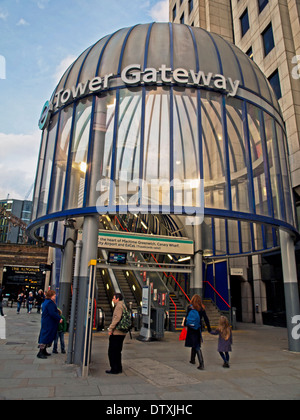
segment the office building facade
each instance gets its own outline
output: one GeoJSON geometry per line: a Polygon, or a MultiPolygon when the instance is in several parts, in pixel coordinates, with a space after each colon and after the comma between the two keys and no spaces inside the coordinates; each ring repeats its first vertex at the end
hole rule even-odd
{"type": "MultiPolygon", "coordinates": [[[[300,72],[300,3],[296,0],[197,0],[170,0],[170,21],[200,27],[224,37],[237,46],[257,64],[269,81],[274,90],[279,103],[286,130],[289,156],[289,169],[298,219],[297,223],[299,229],[300,211],[300,72]]],[[[253,310],[252,295],[254,300],[256,322],[264,322],[279,325],[285,325],[285,306],[283,298],[282,267],[277,254],[263,257],[257,256],[247,260],[236,260],[236,266],[243,266],[245,274],[238,285],[237,293],[243,301],[242,318],[251,321],[253,310]]],[[[295,246],[299,270],[300,255],[299,246],[295,246]]]]}

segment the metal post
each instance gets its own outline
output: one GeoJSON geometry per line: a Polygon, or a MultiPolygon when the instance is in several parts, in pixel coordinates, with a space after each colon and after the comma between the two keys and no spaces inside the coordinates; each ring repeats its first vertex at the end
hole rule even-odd
{"type": "Polygon", "coordinates": [[[89,274],[89,262],[92,260],[97,260],[98,242],[98,216],[86,216],[84,220],[83,230],[81,258],[80,263],[79,286],[77,313],[76,330],[74,352],[74,363],[82,366],[83,358],[83,351],[85,332],[86,327],[85,322],[88,298],[89,274]]]}
{"type": "Polygon", "coordinates": [[[76,230],[68,227],[64,249],[60,274],[59,291],[58,306],[62,311],[63,316],[68,320],[69,316],[69,311],[71,295],[72,274],[73,268],[73,259],[74,249],[76,237],[76,230]]]}
{"type": "Polygon", "coordinates": [[[76,310],[78,290],[79,276],[80,263],[82,244],[82,240],[77,240],[75,248],[76,248],[75,265],[74,273],[73,288],[73,294],[72,298],[71,311],[69,329],[69,337],[68,348],[67,363],[72,365],[73,361],[73,348],[75,328],[76,310]]]}
{"type": "Polygon", "coordinates": [[[299,295],[297,275],[295,252],[294,242],[290,234],[287,232],[280,230],[280,235],[281,253],[283,274],[285,297],[288,335],[289,351],[300,352],[300,338],[299,329],[300,314],[299,295]]]}
{"type": "Polygon", "coordinates": [[[88,375],[90,359],[91,351],[92,337],[93,315],[95,283],[96,273],[96,268],[97,260],[92,260],[89,264],[89,280],[87,300],[85,322],[85,330],[83,350],[82,373],[82,377],[87,377],[88,375]]]}
{"type": "Polygon", "coordinates": [[[195,248],[194,261],[194,267],[193,284],[191,284],[190,291],[191,295],[198,294],[202,297],[203,283],[203,261],[202,238],[202,224],[196,224],[193,226],[194,236],[194,244],[195,248]]]}

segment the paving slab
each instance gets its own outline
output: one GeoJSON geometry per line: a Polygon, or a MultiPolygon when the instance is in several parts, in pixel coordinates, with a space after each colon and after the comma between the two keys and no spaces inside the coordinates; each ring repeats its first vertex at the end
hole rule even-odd
{"type": "MultiPolygon", "coordinates": [[[[5,339],[0,339],[0,400],[101,400],[105,407],[111,408],[116,401],[140,404],[143,400],[155,404],[164,404],[168,401],[237,400],[300,400],[300,354],[288,351],[287,329],[238,323],[238,330],[233,331],[234,342],[230,360],[230,369],[222,368],[222,361],[217,351],[217,338],[204,332],[204,341],[202,349],[205,363],[205,370],[201,371],[189,363],[190,352],[179,339],[179,333],[165,332],[164,339],[159,341],[143,342],[137,340],[138,332],[134,332],[132,341],[127,335],[123,348],[123,373],[118,375],[106,375],[105,370],[109,368],[107,352],[108,348],[108,332],[94,332],[89,377],[81,378],[79,366],[66,364],[66,354],[54,354],[45,360],[37,359],[37,339],[40,327],[40,314],[34,313],[28,314],[24,311],[17,315],[15,308],[5,308],[6,315],[4,326],[5,339]]],[[[65,338],[67,346],[68,333],[65,338]]]]}

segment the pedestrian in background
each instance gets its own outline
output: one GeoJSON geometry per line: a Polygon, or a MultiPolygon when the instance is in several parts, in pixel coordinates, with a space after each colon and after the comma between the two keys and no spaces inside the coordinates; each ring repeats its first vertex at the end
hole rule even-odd
{"type": "Polygon", "coordinates": [[[56,337],[54,340],[53,349],[53,353],[56,354],[59,352],[57,350],[58,346],[58,340],[60,340],[61,349],[61,353],[65,354],[65,348],[64,335],[67,330],[67,323],[65,318],[62,314],[62,312],[58,307],[58,312],[61,317],[63,322],[58,324],[58,329],[56,337]]]}
{"type": "Polygon", "coordinates": [[[219,336],[218,341],[218,351],[220,355],[224,362],[223,367],[225,368],[230,368],[229,361],[230,358],[228,353],[232,351],[232,345],[233,341],[232,336],[232,331],[228,320],[226,316],[221,316],[219,320],[219,324],[216,330],[212,331],[211,332],[212,335],[217,335],[219,336]]]}
{"type": "Polygon", "coordinates": [[[5,316],[3,312],[3,303],[4,291],[5,287],[3,286],[4,287],[0,288],[0,314],[1,316],[5,316]]]}
{"type": "Polygon", "coordinates": [[[29,292],[28,298],[27,301],[27,313],[29,313],[30,314],[34,303],[34,299],[33,292],[29,292]]]}
{"type": "Polygon", "coordinates": [[[38,292],[37,296],[36,297],[36,301],[37,313],[40,313],[41,308],[43,301],[44,303],[45,297],[44,293],[42,289],[41,288],[38,292]]]}
{"type": "Polygon", "coordinates": [[[57,334],[58,324],[64,322],[60,316],[55,302],[56,298],[56,292],[53,290],[49,290],[46,294],[46,299],[42,306],[41,328],[38,342],[39,344],[39,352],[37,355],[38,358],[45,359],[52,354],[47,353],[46,348],[51,346],[57,334]]]}
{"type": "Polygon", "coordinates": [[[23,292],[22,292],[18,295],[17,302],[17,314],[21,313],[20,312],[21,307],[25,297],[23,292]]]}

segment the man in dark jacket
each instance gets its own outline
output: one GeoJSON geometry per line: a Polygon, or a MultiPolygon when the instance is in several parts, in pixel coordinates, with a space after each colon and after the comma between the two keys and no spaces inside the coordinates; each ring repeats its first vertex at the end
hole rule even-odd
{"type": "Polygon", "coordinates": [[[125,305],[123,301],[123,297],[121,293],[116,293],[113,297],[113,302],[115,306],[112,321],[108,329],[109,339],[109,346],[108,353],[111,369],[106,371],[106,373],[111,374],[117,374],[122,373],[122,354],[123,342],[127,333],[117,328],[122,316],[125,305]]]}
{"type": "Polygon", "coordinates": [[[56,337],[59,323],[63,321],[59,314],[55,301],[56,295],[55,291],[51,290],[46,293],[46,299],[42,306],[41,328],[40,332],[39,341],[39,348],[40,350],[36,357],[44,359],[51,354],[46,352],[46,347],[50,347],[55,338],[56,337]]]}

